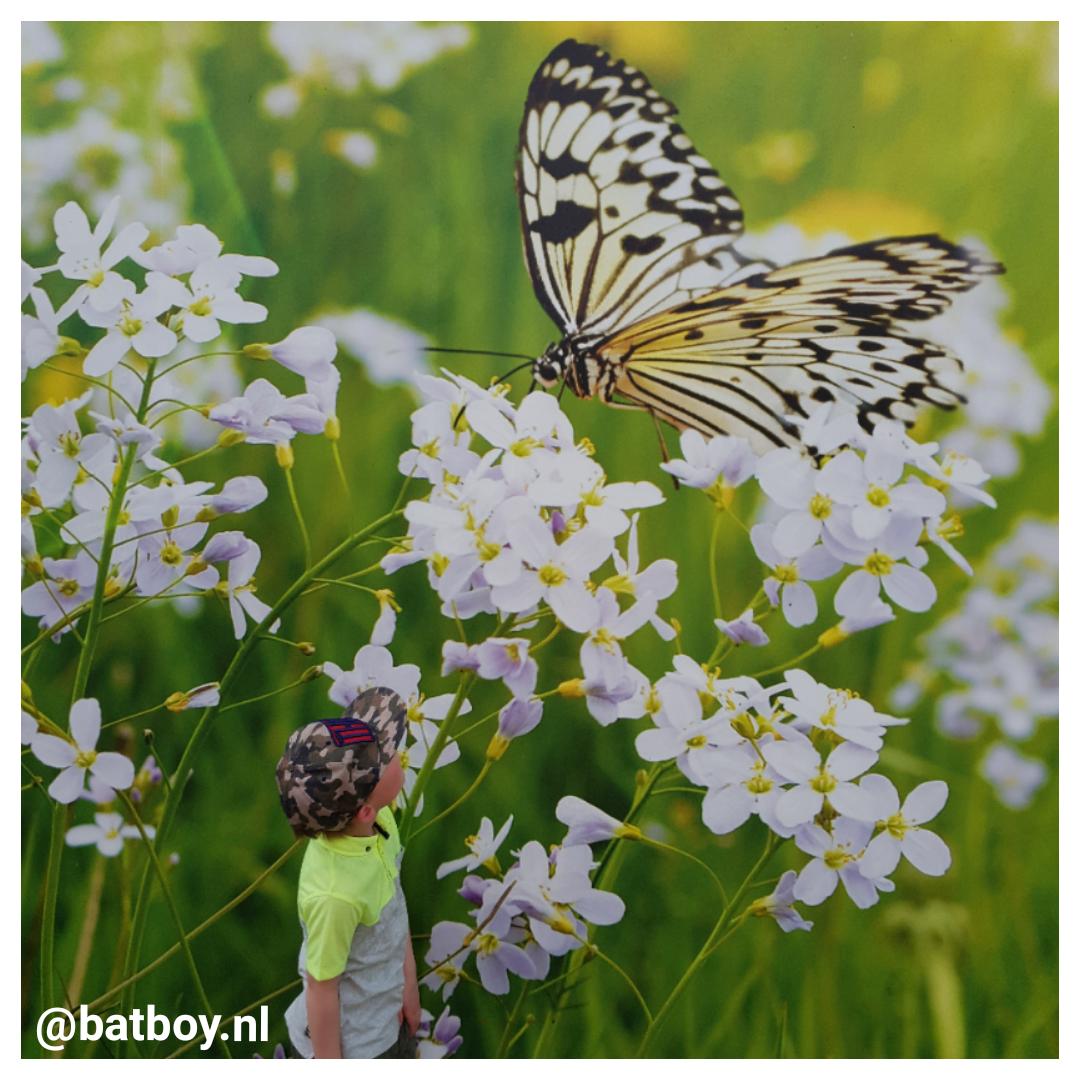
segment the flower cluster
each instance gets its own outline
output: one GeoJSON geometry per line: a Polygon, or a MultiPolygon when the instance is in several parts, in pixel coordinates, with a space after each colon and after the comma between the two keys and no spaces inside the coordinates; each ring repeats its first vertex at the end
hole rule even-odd
{"type": "Polygon", "coordinates": [[[920,784],[902,805],[890,780],[869,771],[876,766],[887,728],[907,722],[879,712],[853,692],[825,687],[799,668],[785,671],[785,681],[766,687],[751,677],[721,678],[686,655],[676,656],[673,670],[660,678],[648,704],[654,726],[637,735],[636,748],[645,761],[674,763],[690,782],[703,788],[702,819],[708,828],[721,835],[732,832],[755,815],[778,837],[789,838],[812,858],[797,875],[793,898],[815,905],[830,896],[839,881],[859,908],[873,905],[880,891],[893,891],[889,877],[902,854],[923,873],[942,875],[951,863],[947,847],[936,835],[920,827],[943,807],[948,791],[943,781],[920,784]]]}
{"type": "MultiPolygon", "coordinates": [[[[106,594],[172,599],[197,594],[220,596],[227,604],[236,637],[243,638],[249,618],[257,623],[270,609],[254,595],[253,577],[262,555],[258,544],[237,531],[208,532],[218,518],[247,511],[267,498],[267,487],[255,476],[233,476],[217,490],[207,481],[185,481],[180,469],[157,455],[163,441],[158,424],[176,410],[173,398],[152,396],[153,384],[199,356],[190,353],[174,360],[184,341],[202,347],[220,335],[223,323],[245,324],[264,320],[267,310],[238,294],[244,277],[276,274],[277,266],[267,258],[222,253],[223,243],[202,225],[181,226],[172,240],[144,249],[149,230],[135,222],[111,237],[119,205],[114,199],[93,230],[82,208],[69,202],[55,214],[58,263],[38,270],[23,264],[24,293],[37,305],[38,317],[23,315],[24,372],[60,354],[82,357],[82,371],[102,388],[101,412],[93,410],[91,391],[58,405],[43,404],[25,421],[22,445],[22,549],[24,565],[32,581],[23,591],[22,609],[57,639],[75,628],[93,593],[116,484],[125,481],[111,543],[106,594]],[[88,348],[58,334],[59,323],[74,314],[100,335],[88,348]],[[53,525],[68,552],[39,555],[34,520],[53,525]],[[70,294],[53,314],[40,280],[48,273],[73,283],[70,294]],[[149,362],[143,371],[119,363],[126,356],[149,362]],[[141,289],[126,271],[132,264],[143,269],[141,289]],[[159,377],[156,365],[168,358],[170,366],[159,377]],[[116,374],[108,385],[97,380],[116,374]]],[[[248,357],[273,360],[305,377],[307,392],[288,399],[264,379],[257,379],[238,397],[204,409],[226,432],[217,445],[223,448],[240,441],[274,443],[281,451],[298,432],[337,434],[334,404],[339,377],[332,363],[337,346],[326,328],[305,327],[276,344],[247,346],[248,357]]]]}
{"type": "Polygon", "coordinates": [[[586,842],[573,842],[569,834],[562,844],[547,850],[533,839],[513,853],[516,860],[504,873],[500,869],[496,852],[510,829],[512,818],[493,837],[491,822],[484,818],[478,837],[469,837],[470,856],[441,865],[436,876],[483,867],[493,875],[488,878],[468,872],[458,893],[471,905],[473,925],[445,920],[434,925],[425,961],[431,968],[422,983],[447,999],[455,989],[471,956],[481,983],[487,992],[502,996],[509,991],[509,972],[529,981],[546,979],[552,959],[588,945],[588,925],[612,925],[622,918],[626,906],[616,894],[594,888],[589,874],[597,865],[586,842]]]}
{"type": "Polygon", "coordinates": [[[1046,778],[1044,763],[1021,754],[1014,744],[1031,741],[1041,723],[1058,716],[1058,618],[1055,610],[1058,570],[1058,530],[1055,522],[1023,518],[1008,537],[991,550],[978,570],[977,584],[966,591],[958,608],[944,618],[920,640],[921,658],[907,666],[904,679],[893,691],[893,701],[901,708],[910,708],[925,696],[933,696],[938,729],[956,739],[977,739],[989,728],[998,740],[989,748],[980,768],[1007,806],[1025,807],[1046,778]]]}
{"type": "MultiPolygon", "coordinates": [[[[968,574],[972,567],[952,543],[964,530],[958,514],[949,509],[948,498],[955,494],[993,507],[995,500],[981,489],[989,475],[971,458],[912,440],[897,421],[882,421],[869,434],[858,425],[853,409],[831,404],[816,410],[803,427],[804,449],[775,449],[756,460],[745,440],[723,435],[707,441],[694,431],[683,432],[680,442],[685,457],[662,466],[687,485],[706,491],[722,509],[730,505],[734,490],[753,475],[767,498],[761,521],[750,530],[756,556],[768,569],[761,596],[794,627],[810,625],[818,618],[818,602],[810,583],[831,579],[850,567],[834,597],[843,635],[893,619],[893,605],[915,612],[926,612],[936,600],[936,588],[925,570],[931,543],[968,574]]],[[[753,606],[741,619],[719,626],[732,641],[762,645],[769,639],[754,623],[753,606]]]]}
{"type": "MultiPolygon", "coordinates": [[[[400,470],[431,485],[426,497],[407,504],[408,540],[382,561],[387,573],[423,561],[445,615],[465,621],[484,613],[497,615],[504,630],[526,630],[547,619],[580,635],[581,676],[562,685],[563,696],[584,698],[590,713],[602,724],[641,713],[645,678],[624,656],[621,643],[649,622],[664,639],[674,633],[658,613],[658,605],[676,590],[675,564],[665,558],[642,567],[638,548],[636,511],[664,501],[659,489],[651,483],[609,483],[587,440],[575,442],[571,424],[552,396],[534,392],[515,407],[498,391],[485,390],[463,377],[422,377],[418,380],[429,401],[413,414],[413,448],[401,455],[400,470]]],[[[483,643],[467,646],[452,640],[443,647],[444,672],[469,669],[483,679],[502,679],[512,696],[499,731],[506,741],[538,722],[540,702],[528,703],[536,684],[536,665],[529,658],[529,640],[501,632],[483,643]]]]}

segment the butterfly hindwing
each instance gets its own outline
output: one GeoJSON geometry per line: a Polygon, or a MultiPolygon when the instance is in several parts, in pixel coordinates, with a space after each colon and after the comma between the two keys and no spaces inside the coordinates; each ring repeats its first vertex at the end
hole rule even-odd
{"type": "Polygon", "coordinates": [[[731,277],[748,261],[725,249],[742,228],[742,210],[733,194],[675,121],[675,107],[654,90],[642,73],[593,46],[569,40],[556,47],[543,62],[530,85],[520,137],[517,179],[527,262],[539,301],[564,334],[600,336],[685,300],[731,277]]]}
{"type": "Polygon", "coordinates": [[[611,372],[609,391],[684,428],[743,435],[761,449],[798,443],[798,421],[823,402],[844,401],[854,404],[865,427],[887,417],[911,423],[920,402],[950,408],[961,402],[958,360],[942,348],[910,335],[899,322],[929,318],[943,310],[955,293],[971,288],[982,275],[1001,268],[934,236],[888,239],[839,249],[824,256],[760,273],[634,324],[600,344],[596,350],[611,372]]]}

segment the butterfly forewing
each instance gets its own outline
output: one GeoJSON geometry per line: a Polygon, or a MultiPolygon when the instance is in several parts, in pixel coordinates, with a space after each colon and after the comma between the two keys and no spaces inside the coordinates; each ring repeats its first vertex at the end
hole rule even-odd
{"type": "Polygon", "coordinates": [[[742,228],[742,211],[736,198],[674,120],[675,107],[656,92],[641,73],[595,47],[566,40],[545,59],[530,85],[521,132],[517,177],[527,260],[539,300],[564,333],[598,337],[683,301],[734,276],[747,261],[725,249],[742,228]]]}

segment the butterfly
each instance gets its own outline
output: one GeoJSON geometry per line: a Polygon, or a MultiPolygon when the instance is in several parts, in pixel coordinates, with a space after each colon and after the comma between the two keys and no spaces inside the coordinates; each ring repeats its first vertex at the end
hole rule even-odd
{"type": "Polygon", "coordinates": [[[739,253],[734,243],[744,228],[740,202],[675,120],[676,107],[657,92],[641,72],[597,47],[569,39],[556,46],[541,64],[529,87],[520,131],[516,175],[526,262],[538,299],[563,336],[531,363],[534,380],[545,387],[567,386],[578,396],[645,412],[680,429],[743,436],[759,451],[799,444],[800,421],[825,402],[848,402],[868,431],[882,418],[912,423],[920,403],[951,409],[964,400],[957,387],[961,364],[949,351],[913,335],[905,324],[938,316],[954,298],[1002,266],[936,235],[903,236],[856,244],[780,267],[739,253]]]}

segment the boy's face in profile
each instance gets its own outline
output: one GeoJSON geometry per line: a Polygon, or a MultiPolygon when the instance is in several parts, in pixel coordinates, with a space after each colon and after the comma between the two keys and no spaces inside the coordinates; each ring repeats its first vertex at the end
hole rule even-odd
{"type": "Polygon", "coordinates": [[[383,768],[379,781],[367,799],[366,804],[376,811],[392,803],[402,789],[404,778],[404,771],[399,754],[395,754],[389,764],[383,768]]]}

